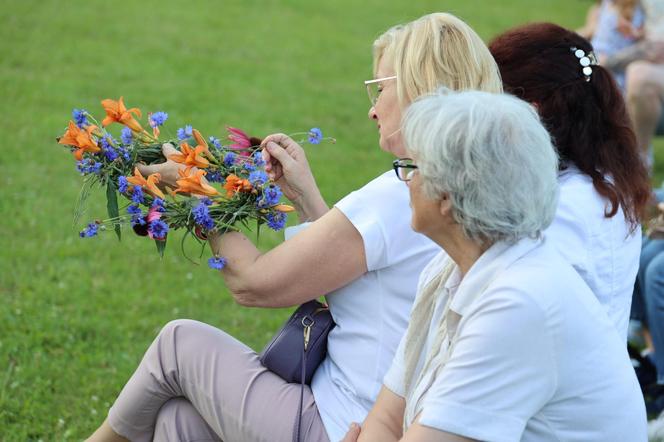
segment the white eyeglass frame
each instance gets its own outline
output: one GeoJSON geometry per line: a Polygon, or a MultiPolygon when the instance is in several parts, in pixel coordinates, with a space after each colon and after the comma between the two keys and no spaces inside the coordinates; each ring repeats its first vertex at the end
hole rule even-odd
{"type": "Polygon", "coordinates": [[[378,94],[374,97],[371,91],[371,85],[385,81],[392,80],[396,79],[397,78],[396,74],[395,76],[392,76],[375,79],[369,80],[364,81],[364,84],[367,90],[367,92],[371,105],[374,106],[376,104],[379,94],[378,94]]]}

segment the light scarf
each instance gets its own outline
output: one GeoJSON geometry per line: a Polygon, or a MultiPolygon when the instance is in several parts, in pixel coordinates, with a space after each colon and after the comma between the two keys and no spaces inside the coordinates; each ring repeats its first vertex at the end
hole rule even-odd
{"type": "MultiPolygon", "coordinates": [[[[448,299],[443,313],[443,319],[438,326],[430,352],[426,352],[425,345],[436,302],[444,291],[447,282],[457,266],[448,256],[439,273],[434,276],[422,290],[413,307],[406,335],[406,345],[404,351],[405,370],[404,377],[405,386],[406,408],[404,414],[403,430],[404,434],[417,415],[421,410],[421,396],[414,397],[415,390],[422,381],[425,374],[439,353],[443,343],[448,336],[447,318],[451,299],[448,299]],[[414,374],[422,352],[428,354],[423,366],[416,380],[414,374]]],[[[436,372],[445,364],[446,360],[436,368],[436,372]]],[[[452,351],[451,345],[447,352],[448,356],[452,351]]],[[[435,372],[430,381],[435,379],[435,372]]],[[[424,390],[428,390],[429,386],[424,390]]]]}
{"type": "Polygon", "coordinates": [[[425,347],[437,301],[444,296],[449,278],[459,268],[448,256],[441,266],[441,270],[421,290],[417,297],[411,313],[404,349],[404,379],[406,406],[404,413],[403,434],[422,410],[422,399],[452,355],[462,321],[462,312],[450,309],[454,299],[457,308],[461,308],[465,311],[484,294],[493,281],[511,264],[540,245],[544,241],[540,238],[534,239],[524,238],[513,244],[501,242],[492,245],[476,262],[462,279],[455,293],[446,300],[441,320],[436,328],[431,347],[425,347]],[[414,376],[422,353],[427,354],[421,371],[414,376]],[[418,388],[423,383],[428,372],[432,372],[428,384],[418,388]],[[448,344],[443,351],[443,345],[446,341],[448,344]]]}

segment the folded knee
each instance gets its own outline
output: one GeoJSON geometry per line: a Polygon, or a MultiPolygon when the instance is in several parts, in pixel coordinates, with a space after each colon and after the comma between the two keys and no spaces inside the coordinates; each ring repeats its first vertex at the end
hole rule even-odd
{"type": "Polygon", "coordinates": [[[661,87],[659,78],[662,74],[653,67],[651,63],[641,61],[637,61],[630,64],[627,69],[626,73],[627,83],[627,94],[628,98],[633,97],[641,97],[652,96],[652,94],[657,92],[658,87],[661,87]]]}
{"type": "Polygon", "coordinates": [[[172,320],[163,326],[159,333],[159,338],[170,337],[176,335],[188,334],[191,331],[200,328],[201,323],[197,321],[189,319],[176,319],[172,320]]]}

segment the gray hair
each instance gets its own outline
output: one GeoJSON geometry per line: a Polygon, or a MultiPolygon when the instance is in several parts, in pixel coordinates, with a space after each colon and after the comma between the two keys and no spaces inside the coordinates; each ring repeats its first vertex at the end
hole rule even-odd
{"type": "Polygon", "coordinates": [[[447,192],[451,199],[454,218],[469,238],[480,242],[515,241],[525,237],[537,237],[552,221],[557,207],[558,191],[558,158],[549,134],[542,125],[536,112],[528,103],[508,95],[475,91],[453,92],[442,88],[435,93],[416,100],[406,111],[402,124],[406,146],[418,165],[425,195],[430,198],[439,198],[447,192]]]}

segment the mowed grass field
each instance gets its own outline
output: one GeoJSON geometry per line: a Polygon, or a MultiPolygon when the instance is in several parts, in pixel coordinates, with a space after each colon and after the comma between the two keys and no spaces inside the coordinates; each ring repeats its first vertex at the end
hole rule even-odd
{"type": "MultiPolygon", "coordinates": [[[[179,234],[171,235],[165,257],[160,259],[152,242],[126,232],[120,244],[111,232],[83,241],[77,234],[87,220],[106,217],[104,193],[95,190],[80,224],[72,225],[73,211],[82,180],[76,171],[72,156],[54,142],[63,132],[73,108],[85,108],[98,117],[103,115],[99,100],[124,96],[127,104],[147,111],[167,111],[170,116],[165,128],[172,133],[185,124],[192,124],[206,136],[223,136],[225,125],[238,126],[259,137],[274,132],[294,133],[317,126],[339,142],[306,148],[324,197],[331,204],[390,167],[390,156],[378,150],[375,124],[367,119],[368,102],[362,81],[371,77],[371,43],[386,28],[433,11],[449,11],[468,21],[485,40],[518,23],[547,20],[575,28],[582,24],[590,0],[431,1],[269,0],[99,2],[95,1],[7,0],[0,2],[0,122],[3,141],[0,162],[0,441],[80,440],[87,436],[100,422],[161,326],[174,318],[192,318],[218,326],[259,351],[290,311],[250,309],[236,305],[217,273],[185,259],[179,249],[179,234]]],[[[281,241],[281,235],[263,230],[259,247],[267,249],[281,241]]],[[[663,168],[659,163],[657,179],[661,181],[663,168]]]]}

